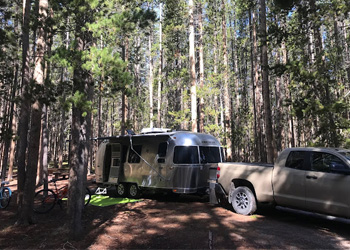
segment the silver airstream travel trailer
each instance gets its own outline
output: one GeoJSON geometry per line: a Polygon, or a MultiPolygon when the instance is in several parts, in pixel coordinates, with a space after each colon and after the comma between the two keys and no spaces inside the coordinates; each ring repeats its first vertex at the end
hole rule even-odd
{"type": "Polygon", "coordinates": [[[117,193],[121,196],[138,197],[142,189],[148,188],[159,189],[166,191],[183,194],[204,192],[208,190],[209,168],[216,168],[217,163],[223,161],[223,151],[218,140],[214,137],[206,134],[178,131],[173,132],[163,129],[150,129],[141,131],[141,135],[130,135],[114,137],[109,137],[100,144],[96,157],[96,183],[106,185],[104,186],[113,185],[117,186],[117,193]]]}

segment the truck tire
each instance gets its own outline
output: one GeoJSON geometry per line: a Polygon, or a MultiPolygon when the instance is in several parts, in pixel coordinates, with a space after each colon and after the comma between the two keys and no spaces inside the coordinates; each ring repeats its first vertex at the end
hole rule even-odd
{"type": "Polygon", "coordinates": [[[233,190],[231,195],[232,199],[232,206],[235,212],[239,214],[246,215],[250,215],[254,213],[256,211],[257,207],[256,200],[254,195],[250,188],[249,188],[245,186],[239,186],[233,190]]]}

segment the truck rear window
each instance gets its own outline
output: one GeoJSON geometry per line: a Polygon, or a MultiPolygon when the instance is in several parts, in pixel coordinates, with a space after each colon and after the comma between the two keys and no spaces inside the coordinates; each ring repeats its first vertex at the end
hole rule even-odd
{"type": "Polygon", "coordinates": [[[198,151],[198,147],[196,146],[176,146],[174,149],[174,155],[173,162],[176,164],[198,164],[199,162],[198,151]]]}
{"type": "Polygon", "coordinates": [[[285,166],[289,168],[299,169],[303,169],[304,167],[304,161],[306,152],[304,151],[291,151],[287,159],[286,164],[285,166]]]}

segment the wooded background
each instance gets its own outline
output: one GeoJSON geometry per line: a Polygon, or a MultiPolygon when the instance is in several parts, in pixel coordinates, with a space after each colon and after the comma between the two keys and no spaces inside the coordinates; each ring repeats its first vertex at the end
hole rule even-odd
{"type": "Polygon", "coordinates": [[[287,147],[303,146],[349,147],[350,49],[350,5],[348,0],[251,0],[190,0],[186,1],[168,0],[161,1],[117,0],[0,0],[0,97],[0,155],[3,181],[7,176],[11,180],[15,168],[18,175],[19,207],[31,202],[31,191],[24,195],[24,190],[34,190],[34,178],[39,183],[47,178],[48,163],[61,168],[64,160],[70,159],[70,195],[79,195],[74,188],[84,185],[87,171],[93,170],[93,157],[97,143],[90,138],[125,134],[126,128],[138,132],[145,127],[159,127],[204,132],[216,136],[225,148],[228,159],[234,161],[248,161],[273,162],[278,152],[287,147]]]}

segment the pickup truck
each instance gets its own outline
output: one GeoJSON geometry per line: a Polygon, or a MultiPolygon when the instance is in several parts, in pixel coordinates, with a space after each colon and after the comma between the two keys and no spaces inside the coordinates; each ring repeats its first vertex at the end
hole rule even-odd
{"type": "Polygon", "coordinates": [[[288,148],[280,153],[274,165],[270,164],[246,163],[219,163],[217,170],[218,177],[215,189],[217,196],[226,198],[232,205],[235,212],[241,214],[246,215],[253,214],[256,210],[259,203],[269,203],[281,206],[293,208],[342,217],[350,218],[350,150],[330,148],[288,148]]]}

